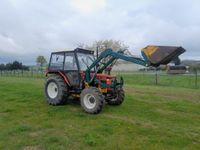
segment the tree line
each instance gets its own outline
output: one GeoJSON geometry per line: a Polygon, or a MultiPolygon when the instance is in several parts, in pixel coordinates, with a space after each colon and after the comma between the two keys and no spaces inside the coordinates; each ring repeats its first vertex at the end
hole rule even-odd
{"type": "MultiPolygon", "coordinates": [[[[30,68],[29,66],[23,65],[23,63],[16,60],[15,61],[7,63],[8,64],[0,64],[0,70],[27,70],[27,72],[30,68]]],[[[40,67],[44,66],[47,62],[44,56],[39,56],[36,58],[36,62],[39,67],[40,67]]]]}
{"type": "Polygon", "coordinates": [[[16,61],[13,61],[13,62],[5,64],[0,64],[0,70],[29,70],[29,67],[24,65],[20,62],[16,61]]]}

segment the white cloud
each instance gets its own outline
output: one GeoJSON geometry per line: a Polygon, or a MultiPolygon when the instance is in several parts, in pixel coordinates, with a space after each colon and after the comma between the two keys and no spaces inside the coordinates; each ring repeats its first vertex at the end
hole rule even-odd
{"type": "Polygon", "coordinates": [[[78,12],[86,14],[91,14],[99,11],[105,8],[106,6],[106,0],[71,0],[71,5],[72,9],[73,9],[78,12]]]}
{"type": "Polygon", "coordinates": [[[15,40],[11,38],[6,36],[0,35],[0,51],[4,52],[2,53],[12,54],[16,54],[16,51],[18,52],[17,54],[23,54],[23,48],[14,41],[15,40]]]}

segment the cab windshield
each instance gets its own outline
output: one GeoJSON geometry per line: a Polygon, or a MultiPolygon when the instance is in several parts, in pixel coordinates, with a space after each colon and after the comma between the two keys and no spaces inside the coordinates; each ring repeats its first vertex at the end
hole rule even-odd
{"type": "Polygon", "coordinates": [[[80,70],[84,71],[93,63],[94,59],[94,55],[81,53],[77,53],[79,63],[80,69],[80,70]]]}

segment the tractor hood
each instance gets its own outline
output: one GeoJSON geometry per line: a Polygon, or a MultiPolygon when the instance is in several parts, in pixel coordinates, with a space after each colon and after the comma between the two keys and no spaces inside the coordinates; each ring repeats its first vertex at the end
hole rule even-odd
{"type": "Polygon", "coordinates": [[[185,49],[181,47],[165,46],[156,46],[150,45],[152,46],[148,46],[142,49],[142,54],[145,59],[145,60],[149,62],[149,65],[154,66],[165,65],[178,58],[178,56],[185,52],[186,51],[185,49]]]}

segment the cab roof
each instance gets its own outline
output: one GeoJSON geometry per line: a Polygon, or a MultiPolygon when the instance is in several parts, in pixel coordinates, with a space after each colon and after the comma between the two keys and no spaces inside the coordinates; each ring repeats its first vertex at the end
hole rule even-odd
{"type": "Polygon", "coordinates": [[[62,51],[52,52],[52,54],[65,53],[78,53],[76,52],[81,53],[90,54],[94,54],[94,51],[80,48],[77,48],[73,50],[66,50],[62,51]]]}

